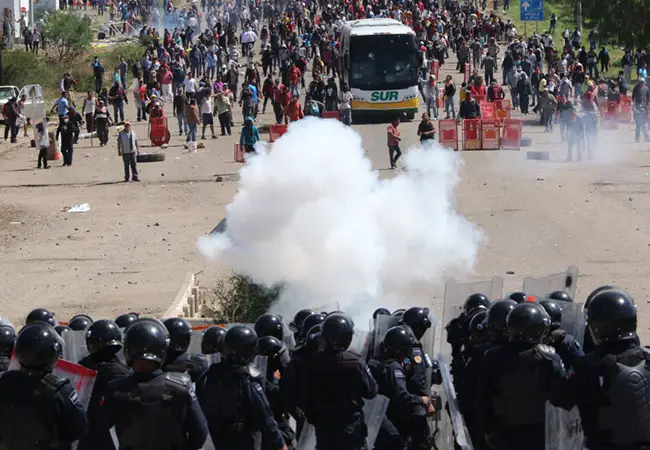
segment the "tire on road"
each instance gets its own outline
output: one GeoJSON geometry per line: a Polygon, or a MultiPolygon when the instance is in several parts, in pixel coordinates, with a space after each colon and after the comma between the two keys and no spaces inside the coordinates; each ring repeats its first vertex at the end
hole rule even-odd
{"type": "Polygon", "coordinates": [[[141,153],[136,156],[136,159],[138,163],[156,162],[160,162],[165,160],[165,153],[161,152],[157,152],[153,153],[141,153]]]}

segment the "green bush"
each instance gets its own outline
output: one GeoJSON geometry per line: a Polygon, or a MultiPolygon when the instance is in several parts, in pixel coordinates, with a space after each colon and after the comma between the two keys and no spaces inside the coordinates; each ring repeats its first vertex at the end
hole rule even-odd
{"type": "Polygon", "coordinates": [[[57,73],[57,68],[41,55],[36,55],[33,53],[16,49],[3,52],[3,78],[4,84],[13,85],[20,87],[29,84],[40,84],[46,89],[53,89],[58,88],[62,73],[57,73]]]}
{"type": "Polygon", "coordinates": [[[233,274],[226,280],[219,281],[213,292],[216,301],[215,310],[215,318],[217,322],[232,323],[254,323],[259,316],[267,312],[273,303],[278,299],[281,292],[281,287],[267,288],[263,286],[253,283],[251,279],[243,275],[233,274]]]}
{"type": "Polygon", "coordinates": [[[55,13],[49,15],[47,21],[44,26],[44,33],[57,57],[62,63],[71,63],[86,52],[92,41],[92,33],[89,22],[83,17],[73,12],[56,11],[55,13]]]}

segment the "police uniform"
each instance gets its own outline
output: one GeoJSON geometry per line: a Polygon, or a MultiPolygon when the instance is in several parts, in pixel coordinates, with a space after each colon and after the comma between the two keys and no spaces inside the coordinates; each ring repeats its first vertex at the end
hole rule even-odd
{"type": "Polygon", "coordinates": [[[69,447],[71,443],[80,439],[86,431],[87,423],[84,410],[78,399],[77,394],[69,380],[50,373],[46,375],[32,375],[22,371],[7,371],[0,376],[0,448],[11,450],[25,450],[56,449],[69,447]]]}
{"type": "Polygon", "coordinates": [[[557,353],[562,360],[564,365],[567,370],[571,369],[577,360],[578,359],[584,357],[583,351],[580,345],[572,335],[561,329],[557,329],[550,332],[545,341],[546,344],[554,347],[557,353]]]}
{"type": "Polygon", "coordinates": [[[207,361],[201,355],[184,353],[180,355],[176,352],[169,351],[162,368],[163,372],[186,373],[191,377],[192,382],[196,383],[200,376],[208,369],[209,365],[207,361]]]}
{"type": "MultiPolygon", "coordinates": [[[[279,380],[273,375],[264,380],[264,385],[265,393],[275,420],[282,435],[284,441],[288,446],[292,446],[296,438],[295,432],[291,427],[290,422],[289,411],[281,394],[280,389],[279,380]]],[[[270,443],[267,438],[262,438],[262,450],[275,450],[275,443],[272,439],[270,443]]]]}
{"type": "Polygon", "coordinates": [[[100,409],[102,427],[107,430],[114,426],[120,449],[139,450],[175,450],[179,449],[194,450],[200,449],[206,441],[207,429],[205,418],[196,399],[189,376],[176,373],[164,373],[160,370],[147,373],[134,372],[131,376],[111,382],[100,409]]]}
{"type": "Polygon", "coordinates": [[[106,429],[98,430],[98,424],[100,403],[108,388],[109,383],[114,380],[128,376],[129,370],[114,354],[107,360],[101,357],[99,352],[86,357],[79,361],[79,365],[98,372],[97,374],[88,408],[87,414],[89,425],[87,434],[80,441],[78,445],[78,450],[114,450],[112,438],[106,429]]]}
{"type": "Polygon", "coordinates": [[[265,448],[278,450],[284,447],[285,443],[263,389],[263,379],[251,375],[250,368],[246,365],[233,364],[226,362],[222,362],[213,365],[202,375],[197,383],[197,395],[202,409],[206,417],[215,448],[221,449],[244,450],[254,450],[254,435],[256,431],[260,431],[266,446],[265,448]]]}
{"type": "Polygon", "coordinates": [[[471,437],[474,448],[481,449],[486,447],[483,445],[483,439],[484,433],[480,428],[475,416],[475,404],[478,384],[481,377],[482,366],[485,354],[492,346],[490,343],[478,345],[473,345],[465,351],[465,356],[466,364],[457,383],[458,387],[458,404],[471,437]]]}
{"type": "Polygon", "coordinates": [[[363,399],[373,399],[378,393],[377,384],[373,378],[367,365],[357,355],[347,351],[337,352],[329,350],[311,355],[306,364],[304,374],[300,380],[300,391],[299,406],[303,409],[309,423],[315,427],[317,446],[318,450],[357,450],[364,447],[367,435],[367,430],[363,415],[363,399]]]}
{"type": "Polygon", "coordinates": [[[9,366],[11,361],[10,358],[4,355],[0,356],[0,373],[4,372],[8,370],[9,370],[9,366]]]}
{"type": "Polygon", "coordinates": [[[585,446],[591,450],[650,449],[650,387],[650,352],[639,346],[634,338],[622,341],[602,344],[593,352],[588,354],[574,365],[574,371],[567,379],[557,381],[552,390],[550,400],[553,405],[568,410],[577,405],[579,410],[585,438],[585,446]]]}
{"type": "Polygon", "coordinates": [[[479,379],[476,418],[479,429],[484,431],[488,437],[488,443],[497,450],[520,450],[524,448],[532,450],[543,450],[545,439],[545,410],[553,380],[564,377],[564,370],[561,360],[552,347],[547,346],[522,343],[508,343],[488,350],[485,354],[482,375],[479,379]]]}
{"type": "Polygon", "coordinates": [[[454,380],[458,379],[465,364],[462,353],[464,347],[467,343],[469,339],[468,324],[467,316],[463,313],[450,321],[446,328],[447,336],[447,341],[450,345],[452,350],[451,354],[452,358],[451,365],[451,374],[454,375],[454,380]]]}

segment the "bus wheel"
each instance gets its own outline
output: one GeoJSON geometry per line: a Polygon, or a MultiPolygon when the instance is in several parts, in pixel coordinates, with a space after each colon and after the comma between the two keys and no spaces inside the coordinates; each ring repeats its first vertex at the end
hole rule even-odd
{"type": "Polygon", "coordinates": [[[413,112],[409,112],[405,114],[407,115],[406,116],[407,120],[411,121],[414,120],[415,116],[415,113],[413,112]]]}

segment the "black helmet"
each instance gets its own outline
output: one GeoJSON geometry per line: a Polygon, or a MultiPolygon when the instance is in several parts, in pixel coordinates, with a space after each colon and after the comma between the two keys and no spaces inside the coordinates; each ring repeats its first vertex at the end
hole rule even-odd
{"type": "Polygon", "coordinates": [[[561,327],[562,323],[562,310],[558,304],[555,300],[546,299],[539,302],[539,305],[543,307],[546,312],[549,316],[551,322],[550,326],[551,330],[555,330],[561,327]]]}
{"type": "Polygon", "coordinates": [[[307,318],[310,315],[314,313],[314,311],[310,309],[303,309],[296,313],[296,314],[293,321],[290,325],[291,329],[295,332],[300,332],[302,328],[302,323],[306,317],[307,318]]]}
{"type": "Polygon", "coordinates": [[[86,332],[86,344],[90,354],[94,354],[104,349],[111,349],[112,353],[117,353],[122,347],[122,333],[116,324],[110,320],[98,320],[90,325],[90,326],[86,332]]]}
{"type": "Polygon", "coordinates": [[[283,328],[282,319],[275,315],[267,313],[259,317],[256,321],[254,327],[255,331],[259,337],[266,336],[272,336],[279,340],[283,340],[283,328]]]}
{"type": "Polygon", "coordinates": [[[82,331],[88,329],[91,324],[93,323],[93,319],[86,315],[77,315],[72,318],[68,323],[68,327],[76,331],[82,331]]]}
{"type": "Polygon", "coordinates": [[[591,299],[587,312],[587,321],[589,330],[594,342],[598,345],[609,342],[616,342],[637,337],[636,331],[637,327],[637,308],[631,296],[625,291],[618,289],[611,289],[600,292],[591,299]]]}
{"type": "Polygon", "coordinates": [[[42,372],[50,372],[54,367],[62,350],[61,339],[50,325],[42,321],[36,321],[24,326],[18,334],[15,347],[17,361],[24,369],[42,372]]]}
{"type": "Polygon", "coordinates": [[[486,321],[491,339],[495,341],[507,340],[508,335],[506,318],[510,312],[517,304],[514,300],[508,299],[504,299],[493,302],[488,310],[486,321]]]}
{"type": "Polygon", "coordinates": [[[394,317],[402,318],[400,317],[402,317],[406,310],[404,309],[396,309],[398,310],[393,311],[391,315],[394,317]]]}
{"type": "Polygon", "coordinates": [[[325,320],[326,316],[320,313],[314,313],[309,316],[303,320],[301,329],[299,334],[300,338],[304,339],[307,335],[310,329],[316,325],[320,324],[325,320]]]}
{"type": "Polygon", "coordinates": [[[477,345],[483,344],[489,342],[488,328],[486,320],[488,314],[487,310],[481,310],[473,316],[469,323],[469,340],[470,344],[477,345]]]}
{"type": "Polygon", "coordinates": [[[36,322],[44,322],[52,326],[57,326],[56,321],[54,313],[53,313],[46,309],[42,308],[38,308],[33,310],[27,315],[26,320],[26,324],[30,324],[36,322]]]}
{"type": "Polygon", "coordinates": [[[257,342],[258,336],[252,328],[246,325],[236,325],[226,331],[223,342],[223,357],[230,361],[243,364],[249,364],[255,356],[257,352],[257,342]]]}
{"type": "Polygon", "coordinates": [[[328,348],[335,352],[341,352],[347,350],[352,340],[354,333],[354,326],[352,320],[346,315],[337,313],[327,316],[322,325],[322,336],[328,348]]]}
{"type": "Polygon", "coordinates": [[[168,318],[163,323],[169,334],[170,341],[169,348],[170,351],[183,353],[187,351],[191,340],[192,330],[189,324],[185,319],[179,318],[168,318]]]}
{"type": "Polygon", "coordinates": [[[467,298],[464,303],[463,311],[466,316],[470,316],[472,312],[477,308],[481,308],[482,307],[486,309],[489,308],[490,302],[487,296],[481,293],[474,293],[467,298]]]}
{"type": "Polygon", "coordinates": [[[391,314],[389,310],[385,308],[379,308],[374,311],[372,316],[375,320],[378,315],[385,315],[390,316],[391,314]]]}
{"type": "Polygon", "coordinates": [[[421,339],[425,332],[433,325],[429,317],[429,308],[412,307],[405,311],[401,318],[400,324],[408,325],[417,339],[421,339]]]}
{"type": "Polygon", "coordinates": [[[573,300],[567,292],[559,290],[553,292],[548,295],[548,298],[553,300],[569,302],[573,302],[573,300]]]}
{"type": "Polygon", "coordinates": [[[323,343],[322,330],[322,322],[312,327],[307,333],[304,338],[304,346],[310,354],[318,351],[323,343]]]}
{"type": "Polygon", "coordinates": [[[284,346],[282,342],[273,336],[263,336],[258,339],[257,344],[258,350],[258,354],[269,358],[273,358],[283,350],[284,346]]]}
{"type": "Polygon", "coordinates": [[[524,302],[514,307],[507,317],[508,334],[511,342],[517,342],[535,344],[539,344],[547,334],[550,327],[550,319],[548,315],[542,307],[536,303],[530,302],[524,302]]]}
{"type": "Polygon", "coordinates": [[[227,331],[225,328],[218,326],[213,326],[208,328],[203,332],[201,344],[201,350],[202,354],[210,354],[221,353],[223,349],[223,340],[225,335],[227,331]]]}
{"type": "Polygon", "coordinates": [[[616,290],[618,289],[614,286],[609,285],[606,285],[599,287],[590,293],[585,302],[584,307],[585,311],[587,311],[589,307],[589,305],[592,299],[597,295],[605,291],[612,290],[616,290]]]}
{"type": "Polygon", "coordinates": [[[392,357],[402,357],[410,354],[411,351],[417,343],[412,331],[403,326],[391,327],[387,332],[382,342],[382,347],[386,355],[392,357]]]}
{"type": "Polygon", "coordinates": [[[513,292],[508,295],[507,298],[512,300],[519,304],[524,302],[528,302],[529,301],[528,296],[526,293],[522,292],[513,292]]]}
{"type": "Polygon", "coordinates": [[[123,341],[124,351],[124,355],[126,362],[129,366],[138,360],[152,361],[161,365],[166,356],[170,341],[168,332],[165,326],[159,321],[155,319],[145,318],[141,318],[131,324],[125,332],[123,341]]]}
{"type": "Polygon", "coordinates": [[[123,314],[117,317],[115,321],[116,325],[120,328],[126,328],[132,323],[136,321],[139,317],[140,316],[136,313],[131,312],[129,313],[123,314]]]}
{"type": "Polygon", "coordinates": [[[16,335],[15,331],[13,327],[9,325],[0,325],[0,354],[11,357],[13,350],[15,345],[16,335]]]}
{"type": "Polygon", "coordinates": [[[56,325],[58,326],[54,327],[55,331],[59,334],[60,337],[63,337],[65,333],[74,331],[67,326],[63,325],[56,325]]]}

